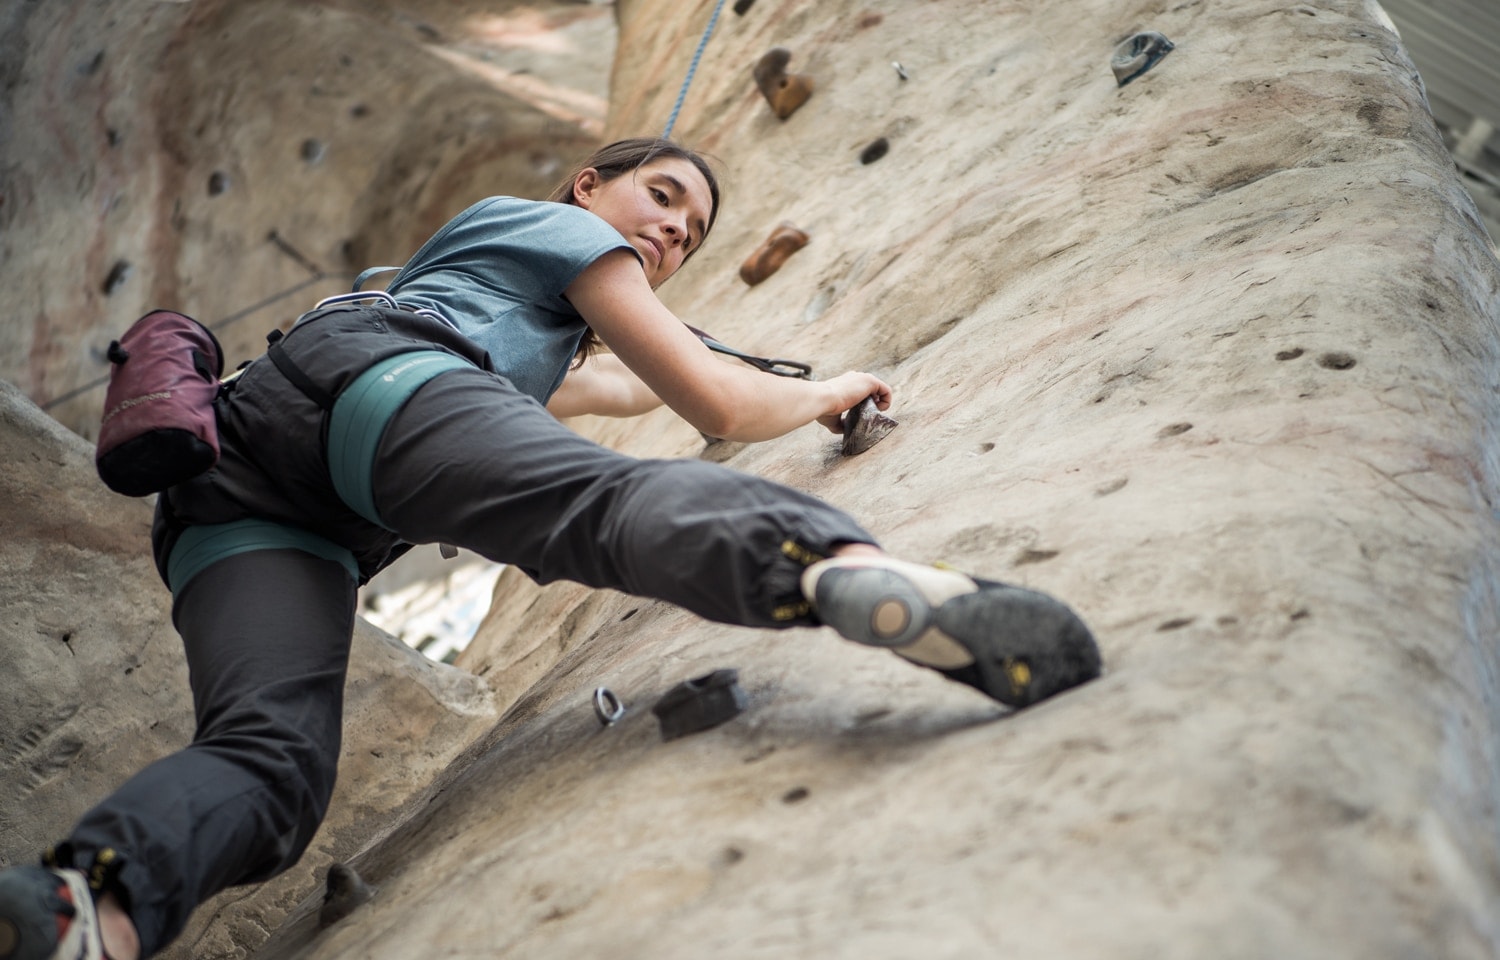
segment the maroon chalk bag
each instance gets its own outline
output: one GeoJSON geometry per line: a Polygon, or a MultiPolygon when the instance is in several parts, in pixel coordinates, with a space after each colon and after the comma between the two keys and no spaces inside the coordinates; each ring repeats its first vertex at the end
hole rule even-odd
{"type": "Polygon", "coordinates": [[[194,477],[214,467],[219,455],[215,408],[223,366],[223,352],[210,329],[183,314],[156,309],[139,319],[120,339],[110,344],[108,356],[112,366],[96,453],[96,465],[101,479],[114,491],[131,496],[147,496],[194,477]]]}

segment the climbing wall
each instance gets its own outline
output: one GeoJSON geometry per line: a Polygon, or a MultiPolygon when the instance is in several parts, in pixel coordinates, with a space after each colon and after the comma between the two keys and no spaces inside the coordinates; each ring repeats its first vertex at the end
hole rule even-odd
{"type": "Polygon", "coordinates": [[[354,275],[368,265],[404,261],[431,232],[475,199],[494,193],[543,197],[575,159],[598,143],[614,28],[608,8],[547,0],[482,4],[464,0],[371,3],[205,0],[92,0],[64,3],[0,1],[0,79],[10,110],[0,114],[0,283],[8,308],[0,328],[0,377],[16,385],[50,415],[87,438],[95,438],[108,372],[105,347],[145,311],[163,306],[189,313],[217,331],[231,368],[263,351],[266,331],[285,327],[322,297],[347,291],[354,275]]]}
{"type": "MultiPolygon", "coordinates": [[[[513,708],[477,762],[453,774],[432,814],[360,862],[383,889],[371,906],[317,935],[308,923],[274,937],[267,956],[406,956],[418,944],[456,955],[1234,957],[1490,957],[1500,948],[1497,792],[1496,333],[1500,268],[1432,126],[1414,70],[1377,5],[1363,2],[759,2],[726,6],[683,103],[676,133],[721,159],[727,201],[709,245],[661,292],[682,318],[756,354],[811,360],[821,374],[862,367],[891,380],[899,428],[869,452],[848,459],[815,427],[759,446],[709,445],[669,415],[579,427],[634,453],[703,457],[803,487],[849,508],[899,552],[1046,589],[1070,600],[1096,629],[1107,664],[1103,679],[1013,716],[938,677],[826,634],[726,630],[653,603],[503,577],[490,619],[464,658],[513,708]],[[649,707],[676,682],[737,667],[749,709],[717,729],[664,743],[649,707]],[[1151,30],[1176,46],[1123,86],[1111,65],[1118,46],[1151,30]],[[752,287],[740,272],[784,222],[809,240],[752,287]],[[757,65],[772,92],[800,73],[812,94],[784,118],[756,86],[757,65]],[[598,722],[589,697],[604,685],[628,707],[613,727],[598,722]]],[[[606,137],[659,131],[715,4],[623,2],[606,137]]]]}
{"type": "MultiPolygon", "coordinates": [[[[720,158],[727,201],[713,238],[662,296],[686,320],[751,353],[878,372],[895,386],[897,430],[856,458],[815,427],[760,445],[711,444],[664,411],[634,423],[579,422],[579,429],[639,455],[702,457],[802,487],[850,509],[896,551],[1056,592],[1097,632],[1107,668],[1100,680],[1020,713],[825,630],[782,633],[716,627],[655,603],[502,577],[491,616],[461,663],[486,680],[506,718],[434,779],[386,783],[338,807],[339,828],[281,889],[222,898],[170,955],[335,958],[624,956],[1490,957],[1500,950],[1497,478],[1500,425],[1496,396],[1499,267],[1430,121],[1414,69],[1377,5],[1363,0],[1021,0],[737,0],[722,7],[674,132],[720,158]],[[650,706],[678,682],[736,668],[746,709],[721,727],[664,742],[650,706]],[[378,888],[373,901],[322,929],[314,874],[336,853],[378,888]],[[1175,47],[1123,86],[1114,68],[1149,31],[1175,47]],[[595,716],[597,687],[625,707],[613,726],[595,716]]],[[[1,114],[0,281],[9,297],[4,376],[51,413],[85,430],[106,335],[159,301],[220,321],[304,282],[308,296],[372,259],[398,258],[475,193],[535,190],[596,139],[662,130],[716,2],[622,0],[607,117],[495,49],[544,49],[598,3],[539,13],[520,3],[25,2],[0,3],[0,78],[16,110],[1,114]]],[[[44,577],[6,650],[46,641],[55,660],[140,685],[111,688],[136,705],[170,697],[162,610],[122,620],[162,651],[159,669],[67,645],[115,635],[96,611],[73,625],[79,543],[109,541],[96,567],[150,577],[117,534],[144,516],[123,514],[86,537],[46,522],[12,544],[16,597],[44,577]]],[[[7,391],[8,443],[28,462],[70,469],[71,484],[15,483],[26,518],[64,516],[61,494],[110,513],[83,482],[88,457],[7,391]]],[[[31,793],[82,803],[82,738],[49,719],[0,743],[31,793]]],[[[390,734],[402,757],[442,766],[475,722],[438,711],[433,734],[390,734]]],[[[294,310],[235,322],[246,350],[294,310]]]]}

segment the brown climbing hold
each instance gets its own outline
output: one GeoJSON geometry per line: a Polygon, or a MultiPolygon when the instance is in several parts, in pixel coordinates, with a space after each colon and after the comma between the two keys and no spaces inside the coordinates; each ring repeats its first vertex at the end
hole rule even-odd
{"type": "Polygon", "coordinates": [[[809,235],[788,222],[782,222],[769,236],[742,264],[740,270],[740,278],[749,285],[754,286],[774,274],[792,254],[807,244],[809,240],[809,235]]]}
{"type": "Polygon", "coordinates": [[[754,69],[754,78],[758,88],[779,118],[785,120],[809,99],[814,87],[813,77],[806,74],[792,74],[785,72],[792,55],[791,51],[783,47],[774,47],[761,57],[754,69]]]}

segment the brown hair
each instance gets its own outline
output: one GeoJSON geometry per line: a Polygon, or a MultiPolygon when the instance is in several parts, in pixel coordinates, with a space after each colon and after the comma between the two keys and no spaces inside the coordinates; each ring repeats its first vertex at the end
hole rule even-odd
{"type": "MultiPolygon", "coordinates": [[[[593,168],[597,170],[602,181],[607,182],[656,160],[667,158],[684,160],[692,164],[706,181],[711,197],[711,207],[703,236],[683,260],[684,264],[697,252],[713,228],[720,201],[720,190],[717,178],[704,156],[671,140],[657,137],[644,137],[620,140],[600,148],[576,166],[567,178],[555,188],[546,199],[552,202],[575,204],[574,186],[579,175],[586,169],[593,168]]],[[[601,344],[593,329],[587,329],[572,366],[577,367],[601,344]]]]}
{"type": "Polygon", "coordinates": [[[704,156],[669,139],[652,137],[620,140],[600,148],[579,164],[570,174],[546,199],[550,201],[572,204],[576,203],[573,189],[578,176],[586,169],[593,168],[598,170],[601,180],[607,182],[656,160],[667,158],[684,160],[693,164],[706,181],[711,197],[711,208],[703,237],[699,241],[699,248],[711,231],[716,218],[720,200],[720,188],[716,177],[704,156]]]}

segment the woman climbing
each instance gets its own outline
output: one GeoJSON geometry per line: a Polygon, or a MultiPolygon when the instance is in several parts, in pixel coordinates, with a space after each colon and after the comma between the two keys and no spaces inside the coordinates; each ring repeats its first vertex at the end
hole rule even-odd
{"type": "Polygon", "coordinates": [[[409,543],[449,543],[520,568],[541,583],[565,579],[673,602],[714,621],[758,627],[830,626],[849,639],[882,647],[1019,707],[1097,676],[1100,660],[1090,632],[1065,605],[1036,592],[891,558],[846,514],[795,490],[698,460],[637,460],[586,441],[554,418],[584,413],[629,416],[666,404],[706,435],[746,441],[771,439],[814,421],[838,432],[841,415],[871,395],[886,409],[892,390],[872,374],[852,372],[820,382],[780,378],[716,359],[653,293],[700,247],[713,225],[720,200],[715,176],[700,156],[670,141],[638,138],[601,148],[547,202],[493,197],[464,210],[423,246],[388,286],[393,303],[343,302],[313,310],[240,375],[219,410],[221,453],[217,468],[160,495],[152,542],[188,658],[197,725],[192,745],[147,767],[92,810],[38,865],[0,873],[0,960],[100,957],[129,960],[158,953],[180,932],[195,906],[228,886],[266,880],[296,863],[323,818],[334,783],[357,588],[409,543]]]}

